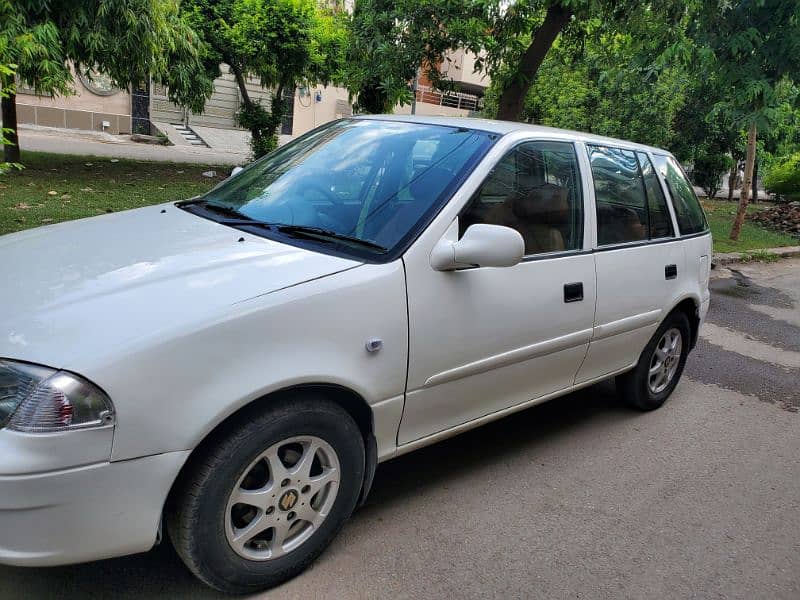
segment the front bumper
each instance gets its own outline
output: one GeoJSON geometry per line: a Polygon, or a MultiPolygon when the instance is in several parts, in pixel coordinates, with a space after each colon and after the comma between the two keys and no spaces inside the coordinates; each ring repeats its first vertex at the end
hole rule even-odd
{"type": "Polygon", "coordinates": [[[21,566],[50,566],[89,561],[146,551],[154,545],[166,497],[189,451],[160,454],[126,461],[98,463],[80,467],[34,474],[0,476],[0,563],[21,566]]]}

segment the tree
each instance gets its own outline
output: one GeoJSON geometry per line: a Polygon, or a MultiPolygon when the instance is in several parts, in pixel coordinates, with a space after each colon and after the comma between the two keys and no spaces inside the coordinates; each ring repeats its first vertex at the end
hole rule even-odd
{"type": "MultiPolygon", "coordinates": [[[[6,82],[10,81],[13,82],[15,65],[4,64],[0,63],[0,81],[6,82]]],[[[11,141],[6,138],[6,136],[15,133],[9,128],[0,128],[0,146],[10,145],[11,141]]],[[[0,100],[4,100],[14,93],[14,87],[13,83],[6,88],[4,84],[0,84],[0,100]]],[[[0,161],[0,176],[12,168],[21,168],[21,165],[12,162],[0,161]]]]}
{"type": "Polygon", "coordinates": [[[746,212],[754,168],[758,131],[770,131],[778,114],[779,92],[800,70],[800,4],[795,0],[719,0],[704,2],[700,16],[697,38],[714,57],[717,76],[724,98],[716,105],[716,110],[727,115],[736,126],[746,128],[748,132],[744,176],[739,205],[730,234],[731,239],[737,240],[746,212]]]}
{"type": "Polygon", "coordinates": [[[462,47],[478,50],[482,47],[487,29],[484,1],[478,0],[356,0],[351,28],[352,36],[347,54],[346,85],[355,99],[357,109],[363,112],[376,113],[390,112],[396,104],[408,104],[412,98],[411,83],[421,71],[435,86],[446,87],[448,83],[442,78],[439,67],[446,58],[446,51],[462,47]]]}
{"type": "MultiPolygon", "coordinates": [[[[200,108],[211,91],[210,82],[201,77],[202,67],[197,54],[198,38],[178,16],[178,0],[0,0],[0,63],[17,65],[16,73],[20,80],[43,94],[72,94],[73,75],[70,64],[78,71],[88,74],[95,69],[108,74],[117,87],[126,87],[147,81],[150,76],[169,84],[171,99],[181,104],[200,108]]],[[[9,130],[8,139],[11,143],[5,146],[5,161],[20,162],[17,141],[16,97],[12,90],[2,101],[3,125],[9,130]]],[[[7,74],[0,74],[0,86],[13,90],[13,77],[7,74]]]]}
{"type": "Polygon", "coordinates": [[[502,74],[502,90],[498,99],[497,119],[518,120],[523,112],[525,98],[554,42],[562,34],[579,38],[586,27],[599,21],[607,27],[616,27],[619,32],[634,32],[647,30],[653,36],[645,44],[650,51],[659,47],[658,54],[668,51],[674,53],[676,41],[673,36],[682,33],[687,14],[685,3],[668,0],[644,3],[631,0],[518,0],[509,6],[504,3],[495,3],[488,15],[492,39],[488,42],[485,66],[494,81],[497,74],[502,74]],[[653,23],[659,24],[657,28],[652,27],[653,23]],[[527,40],[523,45],[519,40],[527,40]]]}
{"type": "MultiPolygon", "coordinates": [[[[631,34],[615,31],[596,18],[588,24],[581,39],[560,38],[556,41],[541,66],[524,100],[520,119],[546,125],[623,138],[663,147],[671,146],[674,136],[673,124],[674,117],[685,101],[687,84],[686,70],[680,66],[668,66],[656,70],[637,61],[643,43],[631,34]]],[[[486,116],[495,116],[499,98],[504,92],[504,72],[493,80],[485,100],[486,116]]],[[[636,35],[648,39],[647,31],[641,31],[636,35]]]]}
{"type": "Polygon", "coordinates": [[[237,116],[239,123],[251,131],[251,147],[256,158],[266,154],[277,145],[276,129],[281,124],[285,111],[283,100],[284,90],[294,90],[298,84],[326,84],[341,81],[345,48],[347,43],[346,14],[342,11],[318,9],[315,0],[184,0],[182,8],[188,20],[204,41],[203,60],[209,77],[219,77],[221,63],[227,64],[235,78],[241,99],[241,106],[237,116]],[[274,89],[269,107],[263,105],[250,94],[247,83],[250,78],[258,79],[261,87],[274,89]]]}

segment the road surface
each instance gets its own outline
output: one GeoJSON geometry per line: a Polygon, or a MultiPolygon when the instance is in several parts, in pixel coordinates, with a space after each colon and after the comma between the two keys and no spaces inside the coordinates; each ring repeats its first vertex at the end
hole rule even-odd
{"type": "MultiPolygon", "coordinates": [[[[800,599],[800,287],[800,260],[785,260],[775,264],[742,266],[715,271],[709,324],[671,401],[660,410],[645,415],[624,409],[615,398],[613,384],[603,384],[532,409],[380,466],[370,500],[312,569],[262,598],[741,598],[800,599]]],[[[221,598],[194,580],[166,543],[148,554],[70,567],[31,570],[0,567],[0,598],[221,598]]]]}

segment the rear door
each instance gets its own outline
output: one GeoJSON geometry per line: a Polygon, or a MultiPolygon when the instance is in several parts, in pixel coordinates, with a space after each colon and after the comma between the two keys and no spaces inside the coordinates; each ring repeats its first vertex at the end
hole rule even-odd
{"type": "Polygon", "coordinates": [[[595,254],[597,281],[597,305],[593,334],[586,358],[576,378],[576,384],[597,379],[629,367],[635,362],[681,288],[681,278],[685,277],[684,251],[675,235],[674,220],[649,153],[619,147],[587,144],[586,149],[591,167],[595,211],[597,216],[595,254]]]}

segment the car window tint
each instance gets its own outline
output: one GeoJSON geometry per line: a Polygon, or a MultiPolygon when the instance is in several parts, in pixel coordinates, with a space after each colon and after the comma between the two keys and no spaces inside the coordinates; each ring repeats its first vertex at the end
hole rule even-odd
{"type": "Polygon", "coordinates": [[[642,178],[635,153],[631,151],[601,146],[588,146],[596,198],[598,245],[605,245],[646,240],[648,236],[647,225],[648,219],[646,197],[642,178]]]}
{"type": "Polygon", "coordinates": [[[674,236],[672,223],[665,196],[650,159],[645,153],[637,152],[640,167],[646,191],[648,207],[649,227],[649,238],[654,239],[674,236]]]}
{"type": "Polygon", "coordinates": [[[460,235],[472,224],[481,223],[501,225],[516,229],[524,238],[526,255],[578,249],[582,248],[583,222],[581,179],[573,144],[566,142],[543,142],[527,142],[519,145],[502,158],[491,172],[459,220],[460,235]]]}
{"type": "Polygon", "coordinates": [[[706,220],[698,199],[691,185],[680,166],[673,157],[661,155],[654,155],[656,166],[666,181],[671,197],[681,235],[702,232],[708,228],[706,220]]]}

